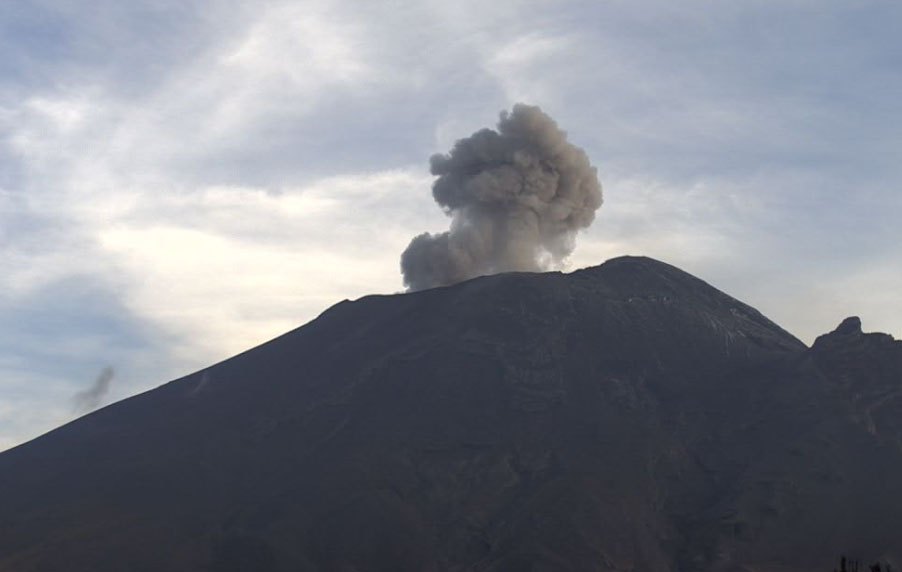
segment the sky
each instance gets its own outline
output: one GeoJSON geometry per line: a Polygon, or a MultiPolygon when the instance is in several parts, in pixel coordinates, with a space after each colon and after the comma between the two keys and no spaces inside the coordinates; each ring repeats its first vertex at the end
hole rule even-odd
{"type": "Polygon", "coordinates": [[[305,323],[339,300],[403,291],[398,257],[416,233],[446,230],[449,220],[431,199],[429,157],[483,127],[492,127],[516,101],[541,106],[591,159],[603,186],[604,203],[563,269],[572,271],[623,254],[648,255],[676,265],[755,307],[808,344],[850,315],[860,315],[865,329],[902,336],[902,160],[902,36],[902,3],[894,1],[750,0],[443,1],[117,0],[21,0],[0,2],[0,451],[83,415],[86,395],[92,407],[133,395],[231,356],[305,323]]]}

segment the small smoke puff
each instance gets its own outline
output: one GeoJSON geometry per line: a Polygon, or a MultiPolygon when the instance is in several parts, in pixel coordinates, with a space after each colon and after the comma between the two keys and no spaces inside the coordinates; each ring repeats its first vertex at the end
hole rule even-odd
{"type": "Polygon", "coordinates": [[[589,226],[602,202],[602,191],[596,171],[583,150],[569,143],[565,133],[538,107],[516,104],[510,113],[502,111],[497,130],[484,129],[456,142],[450,153],[435,155],[430,160],[431,172],[438,177],[432,187],[434,199],[452,219],[449,231],[436,234],[424,233],[414,238],[400,258],[404,284],[412,291],[454,283],[481,275],[510,271],[537,271],[559,266],[574,249],[576,232],[589,226]]]}
{"type": "Polygon", "coordinates": [[[97,408],[103,398],[108,392],[115,373],[113,367],[107,366],[101,370],[94,382],[88,389],[78,392],[73,397],[73,409],[78,413],[85,413],[97,408]]]}

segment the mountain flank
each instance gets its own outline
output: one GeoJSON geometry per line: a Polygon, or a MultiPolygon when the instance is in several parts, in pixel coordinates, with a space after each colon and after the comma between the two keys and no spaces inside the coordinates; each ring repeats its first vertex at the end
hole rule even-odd
{"type": "Polygon", "coordinates": [[[644,257],[623,257],[575,273],[517,273],[477,278],[457,285],[340,303],[309,324],[221,363],[98,411],[0,455],[0,571],[393,571],[648,571],[823,572],[832,568],[839,553],[902,564],[902,343],[885,334],[866,334],[852,317],[808,347],[755,310],[673,266],[644,257]]]}

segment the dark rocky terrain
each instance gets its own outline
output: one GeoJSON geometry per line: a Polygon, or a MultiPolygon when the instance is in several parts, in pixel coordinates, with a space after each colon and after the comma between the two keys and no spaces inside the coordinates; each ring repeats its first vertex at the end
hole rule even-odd
{"type": "Polygon", "coordinates": [[[492,571],[831,571],[839,554],[902,563],[902,343],[884,334],[866,334],[852,317],[808,348],[758,312],[676,268],[647,258],[624,257],[573,274],[511,274],[480,278],[451,287],[340,303],[306,326],[208,369],[108,407],[0,455],[0,571],[162,571],[492,571]]]}

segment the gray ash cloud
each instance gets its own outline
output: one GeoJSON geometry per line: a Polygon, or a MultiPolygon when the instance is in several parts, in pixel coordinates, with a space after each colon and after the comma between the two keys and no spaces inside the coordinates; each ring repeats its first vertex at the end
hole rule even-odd
{"type": "Polygon", "coordinates": [[[72,401],[73,409],[76,413],[86,413],[95,409],[100,405],[101,401],[109,391],[115,372],[112,367],[107,366],[101,370],[90,387],[82,391],[77,392],[73,397],[72,401]]]}
{"type": "Polygon", "coordinates": [[[400,257],[404,284],[412,291],[454,283],[478,276],[510,271],[539,271],[558,267],[575,248],[576,232],[589,226],[602,202],[602,191],[597,172],[582,149],[571,144],[552,118],[535,106],[516,104],[510,112],[503,111],[496,130],[486,128],[456,142],[450,153],[431,156],[431,173],[438,177],[432,187],[433,198],[451,218],[450,230],[436,234],[424,233],[415,237],[400,257]]]}

